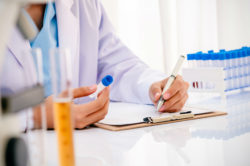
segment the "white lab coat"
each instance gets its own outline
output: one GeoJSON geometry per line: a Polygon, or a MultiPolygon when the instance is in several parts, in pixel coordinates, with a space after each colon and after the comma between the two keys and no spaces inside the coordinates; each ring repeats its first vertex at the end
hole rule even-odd
{"type": "MultiPolygon", "coordinates": [[[[70,48],[72,54],[73,70],[73,87],[88,86],[99,82],[105,75],[109,74],[114,77],[114,82],[111,87],[111,93],[110,98],[114,101],[120,101],[138,103],[148,104],[152,103],[149,97],[149,88],[152,83],[165,78],[165,75],[151,69],[146,65],[127,48],[119,39],[116,35],[114,30],[102,6],[98,0],[56,0],[56,7],[58,30],[59,46],[70,48]]],[[[4,64],[1,82],[3,87],[16,91],[24,87],[32,85],[36,82],[36,75],[33,64],[31,59],[31,55],[27,54],[30,47],[29,41],[24,40],[18,30],[15,28],[9,42],[4,64]],[[26,72],[29,78],[25,77],[26,72]]],[[[77,103],[81,103],[89,99],[84,98],[74,101],[77,103]]]]}

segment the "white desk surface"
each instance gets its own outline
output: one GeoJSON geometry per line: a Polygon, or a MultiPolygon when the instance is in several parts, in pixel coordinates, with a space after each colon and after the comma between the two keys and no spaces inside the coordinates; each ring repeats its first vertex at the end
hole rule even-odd
{"type": "MultiPolygon", "coordinates": [[[[226,106],[221,108],[228,112],[227,116],[216,117],[157,126],[116,132],[109,131],[97,128],[91,128],[83,130],[78,130],[74,131],[76,161],[78,166],[149,166],[153,165],[158,166],[182,166],[186,165],[191,166],[250,166],[250,92],[245,92],[240,95],[231,95],[228,100],[226,106]]],[[[47,141],[46,152],[49,161],[49,165],[57,165],[57,148],[56,135],[54,131],[48,131],[47,136],[47,141]]],[[[205,105],[214,108],[218,107],[219,98],[213,100],[200,102],[200,105],[205,105]]]]}

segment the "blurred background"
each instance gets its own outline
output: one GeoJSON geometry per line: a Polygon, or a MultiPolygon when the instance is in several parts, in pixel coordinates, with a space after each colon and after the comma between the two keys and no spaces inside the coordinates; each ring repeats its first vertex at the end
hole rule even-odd
{"type": "Polygon", "coordinates": [[[239,48],[243,46],[250,46],[250,0],[101,0],[108,15],[122,41],[139,57],[146,63],[153,68],[165,72],[169,75],[179,55],[201,51],[215,50],[224,49],[229,50],[239,48]]]}

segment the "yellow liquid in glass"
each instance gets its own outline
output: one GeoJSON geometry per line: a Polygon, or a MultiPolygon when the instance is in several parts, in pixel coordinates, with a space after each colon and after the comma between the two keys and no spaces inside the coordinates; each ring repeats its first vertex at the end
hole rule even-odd
{"type": "Polygon", "coordinates": [[[75,164],[74,154],[73,139],[71,115],[71,103],[70,101],[66,102],[68,101],[64,102],[55,102],[54,105],[55,124],[56,132],[57,132],[58,148],[59,160],[60,166],[74,166],[75,164]]]}

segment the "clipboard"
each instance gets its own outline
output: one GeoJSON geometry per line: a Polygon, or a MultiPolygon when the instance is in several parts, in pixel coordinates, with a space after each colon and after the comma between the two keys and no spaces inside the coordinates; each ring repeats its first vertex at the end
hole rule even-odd
{"type": "MultiPolygon", "coordinates": [[[[137,128],[148,127],[152,126],[159,125],[174,123],[191,120],[213,117],[225,115],[227,115],[227,113],[225,112],[207,109],[187,106],[188,107],[184,107],[184,110],[182,114],[180,113],[167,113],[165,117],[164,113],[162,116],[149,117],[145,116],[142,120],[137,122],[135,119],[135,121],[122,124],[117,123],[109,123],[108,119],[99,122],[94,124],[94,126],[104,129],[113,131],[117,131],[133,129],[137,128]],[[192,111],[187,112],[187,110],[196,110],[192,114],[192,111]],[[197,110],[200,110],[200,112],[198,111],[197,110]],[[151,122],[150,120],[151,117],[151,122]]],[[[147,111],[153,111],[150,109],[156,109],[152,106],[142,106],[134,104],[119,103],[111,103],[111,107],[109,109],[110,113],[107,114],[117,113],[116,111],[124,113],[121,111],[126,111],[126,107],[124,106],[127,106],[127,110],[132,108],[139,109],[143,109],[147,110],[141,113],[143,114],[147,111]],[[119,108],[119,104],[120,106],[122,108],[119,108]],[[114,106],[114,104],[116,105],[118,106],[114,106]]],[[[127,118],[132,117],[134,113],[136,117],[136,113],[129,111],[132,112],[127,118]]],[[[111,119],[112,115],[107,117],[111,119]]]]}

